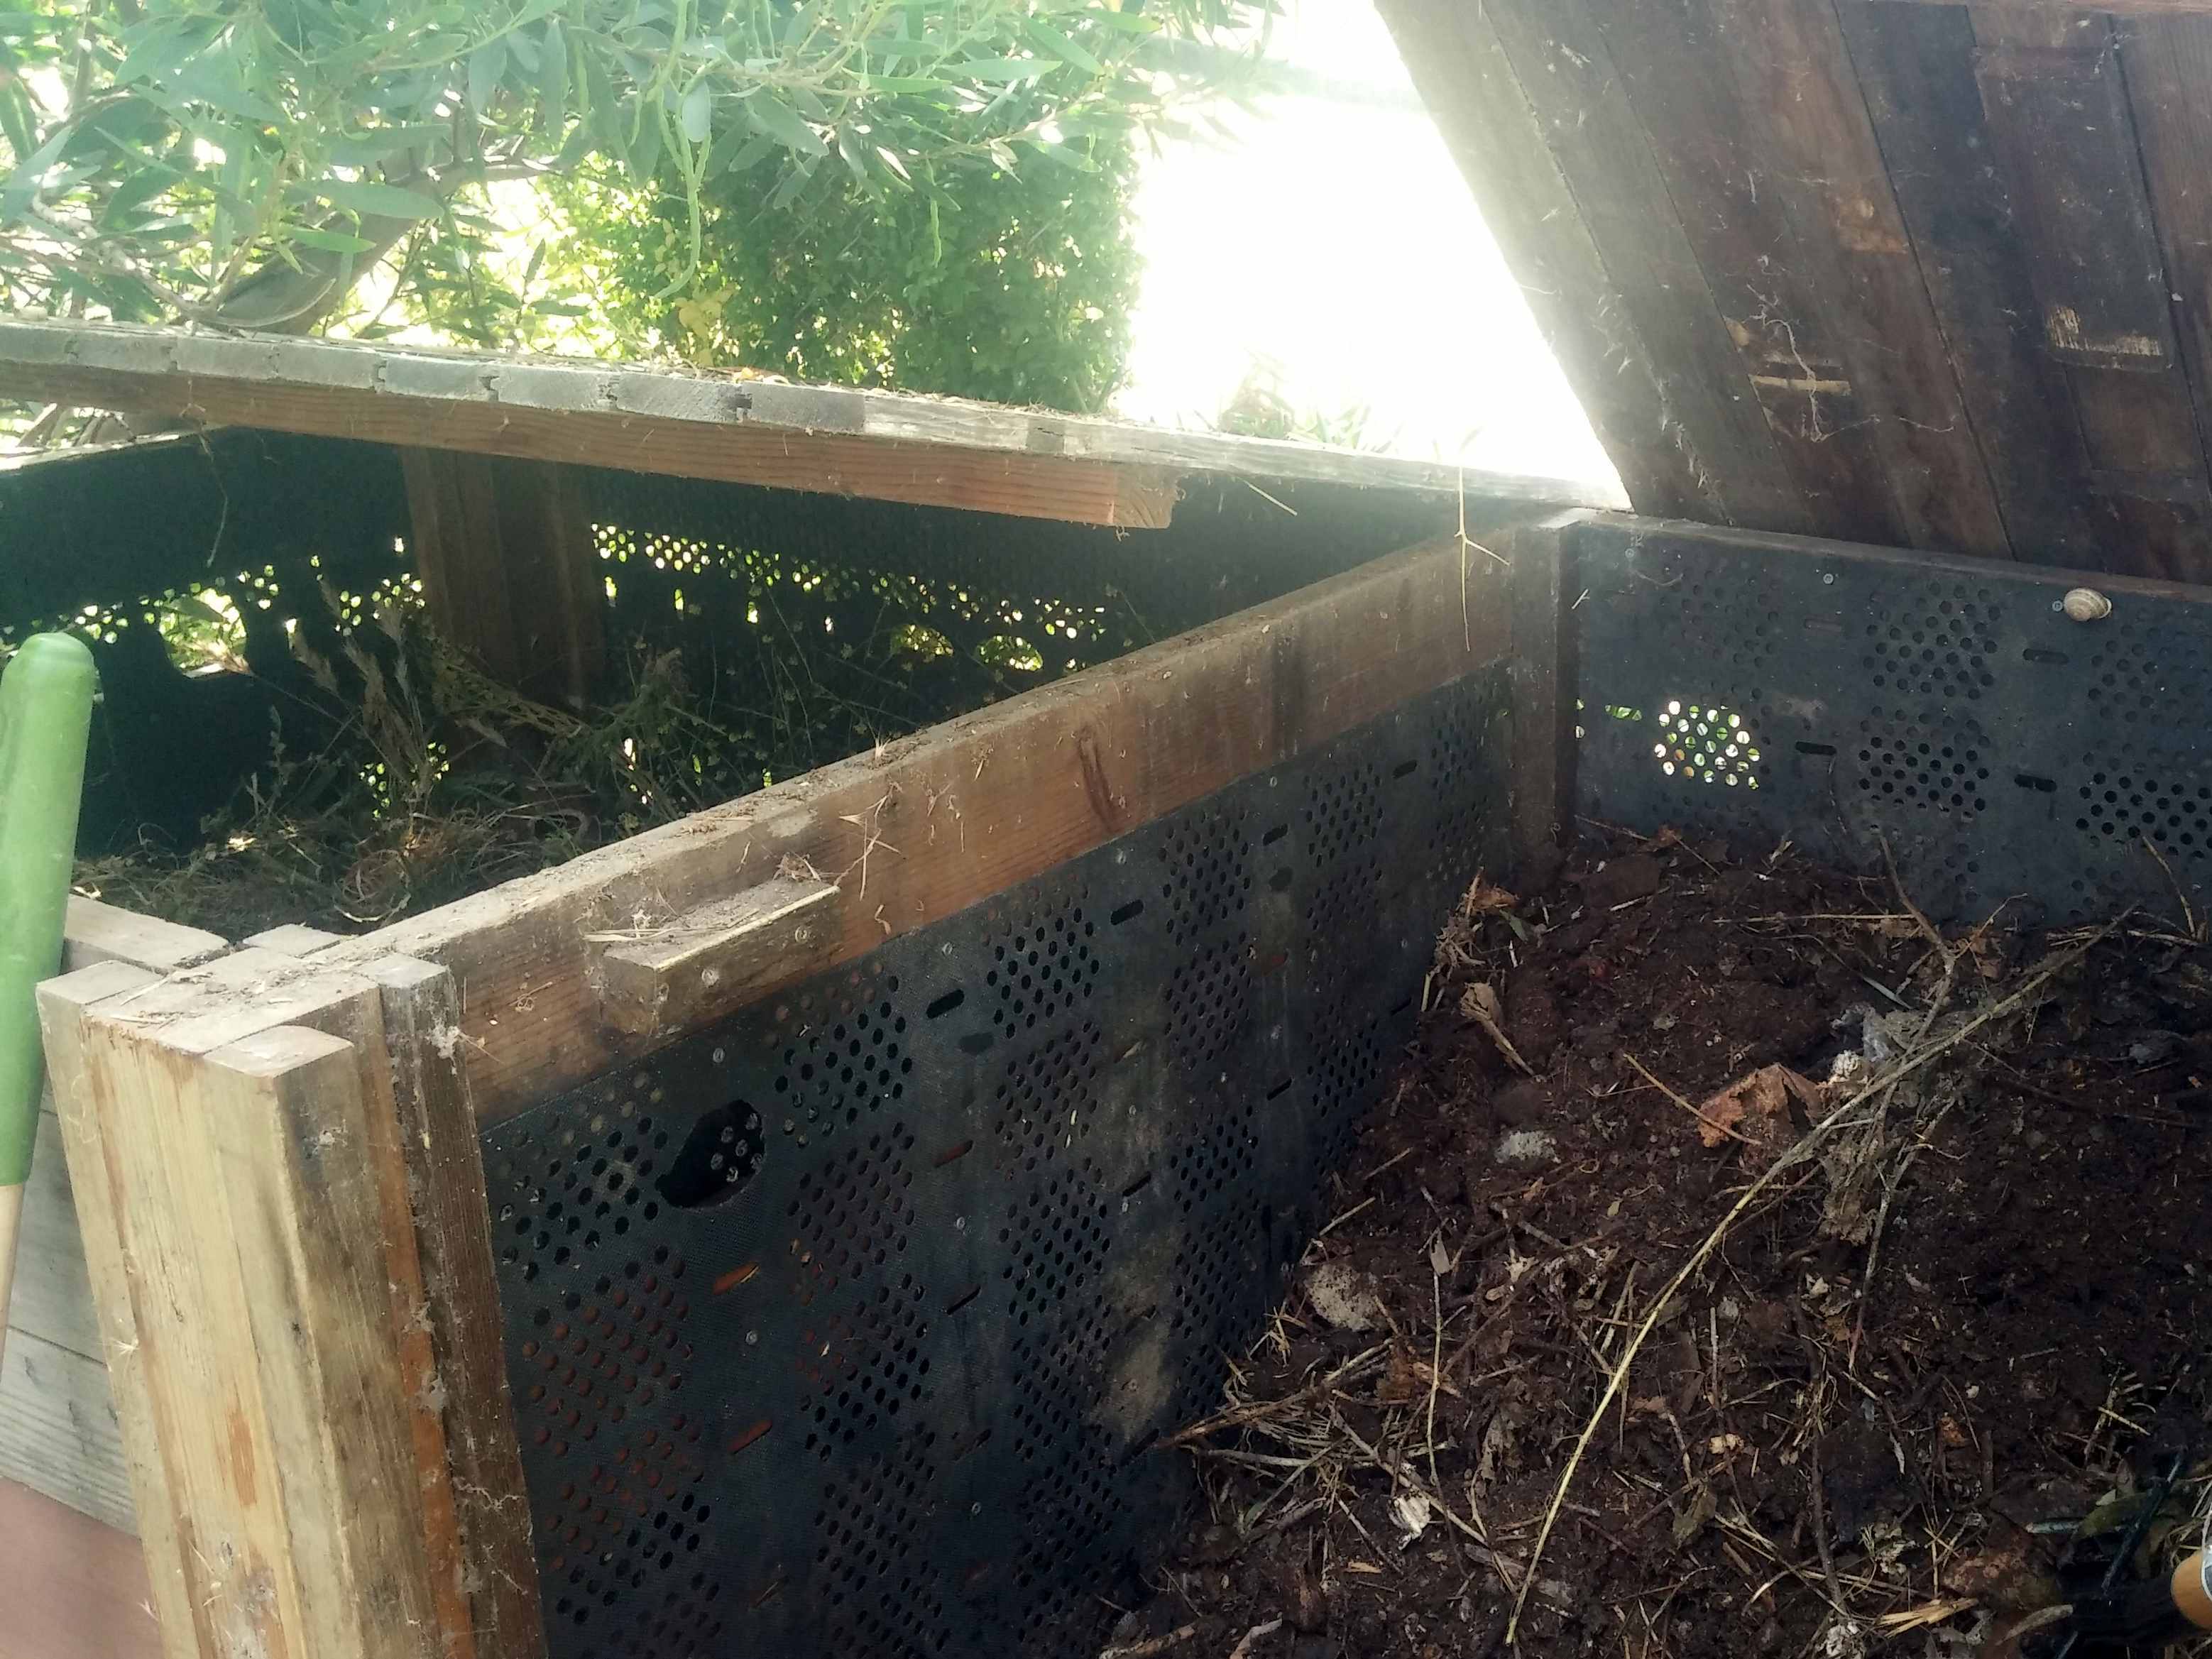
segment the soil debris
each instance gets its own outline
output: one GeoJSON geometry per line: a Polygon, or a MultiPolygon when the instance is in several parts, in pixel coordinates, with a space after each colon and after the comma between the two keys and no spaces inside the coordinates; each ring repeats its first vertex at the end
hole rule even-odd
{"type": "MultiPolygon", "coordinates": [[[[1439,941],[1421,1033],[1340,1181],[1344,1189],[1264,1343],[1238,1365],[1221,1409],[1156,1455],[1195,1456],[1209,1505],[1158,1582],[1160,1618],[1197,1629],[1190,1649],[1264,1659],[1493,1654],[1630,1656],[1999,1655],[2008,1632],[2053,1595],[2056,1541],[2028,1528],[2134,1492],[2157,1425],[2202,1433],[2206,1378],[2190,1369],[2212,1310],[2197,1189],[2212,1170],[2212,957],[2192,935],[2137,921],[2049,936],[1937,930],[1885,879],[1839,876],[1788,857],[1730,865],[1718,848],[1620,836],[1578,848],[1543,897],[1477,884],[1439,941]]],[[[2193,1543],[2202,1478],[2177,1496],[2161,1548],[2193,1543]]]]}

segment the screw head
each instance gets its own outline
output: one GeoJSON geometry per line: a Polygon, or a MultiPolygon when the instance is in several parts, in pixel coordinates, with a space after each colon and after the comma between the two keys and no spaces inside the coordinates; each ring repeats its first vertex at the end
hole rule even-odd
{"type": "Polygon", "coordinates": [[[1833,572],[1824,572],[1821,580],[1824,586],[1833,586],[1837,579],[1833,572]]]}

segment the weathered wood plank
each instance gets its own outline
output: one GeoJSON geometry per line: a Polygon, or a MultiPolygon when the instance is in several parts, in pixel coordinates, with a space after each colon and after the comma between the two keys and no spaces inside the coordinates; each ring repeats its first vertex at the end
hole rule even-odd
{"type": "MultiPolygon", "coordinates": [[[[1982,0],[1981,9],[2036,11],[2060,14],[2085,12],[2144,16],[2181,16],[2212,13],[2212,0],[1982,0]]],[[[1960,3],[1960,0],[1838,0],[1841,5],[1909,4],[1948,7],[1960,3]]]]}
{"type": "Polygon", "coordinates": [[[2021,217],[2045,346],[2077,345],[2063,352],[2087,455],[2124,526],[2106,564],[2127,574],[2199,582],[2212,578],[2212,485],[2194,405],[2159,292],[2148,307],[2110,294],[2107,270],[2163,282],[2110,25],[2106,18],[1976,6],[1970,12],[1981,55],[1978,76],[1994,149],[2021,217]]]}
{"type": "Polygon", "coordinates": [[[1996,489],[2013,554],[2022,560],[2099,569],[2123,530],[2111,504],[2098,496],[2065,371],[2045,353],[2018,228],[1993,157],[1973,68],[1976,40],[1962,8],[1843,3],[1838,13],[1895,192],[1996,489]]]}
{"type": "Polygon", "coordinates": [[[97,1360],[15,1328],[0,1364],[0,1467],[8,1476],[115,1528],[131,1529],[134,1514],[118,1419],[105,1367],[97,1360]]]}
{"type": "Polygon", "coordinates": [[[841,888],[818,878],[780,876],[658,927],[638,930],[635,938],[611,943],[600,961],[601,1004],[606,1017],[626,1031],[643,1036],[696,1027],[707,1008],[738,1006],[751,1001],[811,960],[826,965],[835,958],[845,933],[837,913],[845,898],[841,888]]]}
{"type": "Polygon", "coordinates": [[[475,1115],[459,1057],[460,1013],[459,991],[449,972],[409,958],[391,957],[365,964],[364,975],[379,987],[396,1141],[404,1158],[454,1504],[461,1573],[478,1651],[498,1659],[528,1659],[545,1648],[535,1551],[515,1434],[493,1257],[491,1226],[475,1115]]]}
{"type": "Polygon", "coordinates": [[[64,971],[108,961],[126,962],[159,973],[195,965],[228,950],[228,943],[216,934],[135,913],[73,894],[68,900],[64,927],[64,971]]]}
{"type": "MultiPolygon", "coordinates": [[[[1777,179],[1767,134],[1730,67],[1730,57],[1751,44],[1731,40],[1710,0],[1589,0],[1680,217],[1693,245],[1752,385],[1763,402],[1820,533],[1880,544],[1912,544],[1913,528],[1876,435],[1879,409],[1853,370],[1858,348],[1844,338],[1818,260],[1801,248],[1777,179]]],[[[1502,0],[1541,13],[1541,0],[1502,0]]]]}
{"type": "Polygon", "coordinates": [[[1933,312],[1832,6],[1790,0],[1711,0],[1727,64],[1751,120],[1752,165],[1766,173],[1766,188],[1782,205],[1800,264],[1869,427],[1874,448],[1899,505],[1908,544],[1992,556],[2009,551],[1987,466],[1960,394],[1948,343],[1933,312]]]}
{"type": "MultiPolygon", "coordinates": [[[[2163,267],[2158,297],[2171,302],[2199,442],[2212,442],[2212,16],[2142,16],[2120,23],[2118,36],[2124,76],[2163,267]]],[[[2179,573],[2198,580],[2212,572],[2212,538],[2206,539],[2195,568],[2179,573]]],[[[2212,500],[2194,503],[2199,514],[2212,514],[2212,500]]]]}
{"type": "Polygon", "coordinates": [[[931,923],[1251,773],[1289,757],[1515,649],[1506,572],[1497,562],[1447,543],[1395,556],[1050,686],[331,950],[313,959],[338,969],[391,953],[442,963],[455,974],[464,1004],[459,1046],[477,1109],[488,1117],[516,1111],[647,1045],[601,1016],[597,985],[601,956],[612,944],[767,880],[799,858],[845,891],[834,961],[855,959],[891,936],[931,923]]]}
{"type": "Polygon", "coordinates": [[[1726,519],[1728,508],[1714,492],[1712,471],[1671,409],[1655,351],[1605,265],[1579,206],[1484,7],[1442,7],[1420,0],[1380,0],[1379,10],[1392,30],[1408,70],[1470,185],[1547,340],[1611,457],[1636,510],[1661,516],[1726,519]]]}
{"type": "Polygon", "coordinates": [[[523,358],[263,336],[202,336],[134,327],[0,319],[0,392],[99,407],[133,409],[211,424],[233,423],[511,457],[753,483],[1138,528],[1167,524],[1178,476],[1195,472],[1498,495],[1557,506],[1626,504],[1610,481],[1540,479],[1280,441],[1192,433],[909,395],[819,388],[573,359],[523,358]]]}
{"type": "Polygon", "coordinates": [[[0,1605],[9,1610],[0,1625],[0,1659],[157,1659],[161,1637],[152,1613],[141,1550],[135,1538],[18,1482],[0,1480],[0,1605]]]}
{"type": "Polygon", "coordinates": [[[605,599],[586,502],[573,469],[544,463],[410,447],[401,453],[411,518],[410,546],[433,621],[442,636],[475,659],[493,678],[546,701],[580,710],[587,705],[602,668],[605,599]]]}
{"type": "MultiPolygon", "coordinates": [[[[18,1242],[15,1279],[9,1316],[9,1334],[28,1334],[100,1362],[100,1348],[88,1274],[58,1117],[49,1109],[40,1112],[30,1176],[25,1189],[21,1233],[18,1242]]],[[[0,1478],[11,1472],[0,1462],[0,1478]]]]}

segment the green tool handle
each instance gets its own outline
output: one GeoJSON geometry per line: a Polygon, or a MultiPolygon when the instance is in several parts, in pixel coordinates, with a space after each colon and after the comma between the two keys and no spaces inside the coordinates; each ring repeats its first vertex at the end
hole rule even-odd
{"type": "Polygon", "coordinates": [[[29,1171],[44,1069],[33,988],[59,969],[96,676],[90,650],[73,636],[52,633],[27,639],[0,673],[0,1335],[3,1335],[22,1187],[29,1171]]]}

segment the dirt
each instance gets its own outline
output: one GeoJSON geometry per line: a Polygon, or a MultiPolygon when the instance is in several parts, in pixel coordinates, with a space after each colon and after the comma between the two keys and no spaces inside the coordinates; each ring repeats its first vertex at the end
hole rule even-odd
{"type": "Polygon", "coordinates": [[[2052,1541],[2026,1528],[2136,1489],[2149,1446],[2201,1421],[2206,1379],[2188,1368],[2212,1313],[2200,1184],[2212,1170],[2212,957],[2182,926],[2135,917],[2106,935],[2019,936],[1995,923],[1944,938],[1909,912],[1889,885],[1778,861],[1745,866],[1666,838],[1584,845],[1546,894],[1479,890],[1442,942],[1424,1023],[1335,1194],[1336,1214],[1263,1342],[1240,1358],[1224,1414],[1181,1437],[1208,1497],[1149,1604],[1124,1617],[1114,1642],[1211,1658],[1482,1656],[1502,1648],[1532,1556],[1535,1572],[1513,1639],[1528,1655],[1996,1655],[2026,1611],[2054,1600],[2052,1541]],[[1709,1260],[1662,1304],[1659,1294],[1737,1205],[1709,1260]],[[1538,1539],[1578,1437],[1596,1425],[1537,1557],[1538,1539]],[[1655,1310],[1659,1316],[1601,1415],[1607,1380],[1655,1310]]]}

